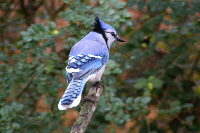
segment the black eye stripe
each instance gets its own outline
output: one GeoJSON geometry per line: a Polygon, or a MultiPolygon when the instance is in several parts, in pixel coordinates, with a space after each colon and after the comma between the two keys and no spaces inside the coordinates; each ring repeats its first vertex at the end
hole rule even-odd
{"type": "Polygon", "coordinates": [[[116,36],[114,32],[107,32],[105,33],[109,33],[114,37],[118,36],[117,35],[116,33],[116,36]]]}
{"type": "Polygon", "coordinates": [[[112,32],[111,35],[114,36],[116,35],[112,32]]]}

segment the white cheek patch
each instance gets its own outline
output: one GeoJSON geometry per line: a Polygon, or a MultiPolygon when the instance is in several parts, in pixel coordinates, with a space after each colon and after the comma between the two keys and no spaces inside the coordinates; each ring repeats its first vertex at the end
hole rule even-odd
{"type": "Polygon", "coordinates": [[[101,56],[97,56],[89,54],[87,55],[90,57],[92,57],[101,59],[102,57],[101,56]]]}
{"type": "Polygon", "coordinates": [[[108,42],[110,40],[115,40],[115,36],[114,38],[110,33],[105,33],[107,38],[108,38],[108,42]]]}
{"type": "Polygon", "coordinates": [[[70,73],[77,72],[79,72],[83,70],[71,68],[69,69],[66,68],[66,71],[70,73]]]}

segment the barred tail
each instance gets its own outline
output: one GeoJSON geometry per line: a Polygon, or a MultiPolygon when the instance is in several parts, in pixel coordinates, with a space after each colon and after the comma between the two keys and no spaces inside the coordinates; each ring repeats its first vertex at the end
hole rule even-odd
{"type": "Polygon", "coordinates": [[[60,100],[58,106],[59,110],[66,110],[67,108],[71,108],[77,106],[80,102],[82,93],[86,80],[86,78],[82,79],[75,79],[75,80],[73,79],[68,86],[64,94],[60,100]]]}

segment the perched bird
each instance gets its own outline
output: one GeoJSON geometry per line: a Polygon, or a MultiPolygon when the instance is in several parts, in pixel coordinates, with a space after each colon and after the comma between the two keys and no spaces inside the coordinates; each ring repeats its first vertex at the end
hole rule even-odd
{"type": "Polygon", "coordinates": [[[68,65],[66,68],[67,74],[67,78],[68,86],[63,96],[60,100],[58,106],[59,110],[64,110],[77,106],[80,102],[82,93],[84,86],[87,81],[94,82],[100,81],[102,75],[105,69],[105,67],[106,63],[109,58],[109,50],[112,43],[116,40],[122,42],[126,42],[118,36],[114,28],[107,24],[102,21],[96,16],[94,24],[94,29],[81,40],[75,44],[72,48],[70,52],[68,63],[68,65]]]}

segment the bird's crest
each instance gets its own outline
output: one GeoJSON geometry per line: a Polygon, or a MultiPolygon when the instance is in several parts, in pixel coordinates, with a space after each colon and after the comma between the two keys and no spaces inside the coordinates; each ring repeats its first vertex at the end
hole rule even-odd
{"type": "Polygon", "coordinates": [[[97,15],[95,18],[94,25],[94,29],[92,30],[97,32],[100,31],[107,29],[114,29],[114,28],[100,20],[97,15]]]}
{"type": "Polygon", "coordinates": [[[94,27],[93,31],[98,31],[103,30],[101,24],[100,20],[101,21],[96,15],[94,23],[94,27]]]}

